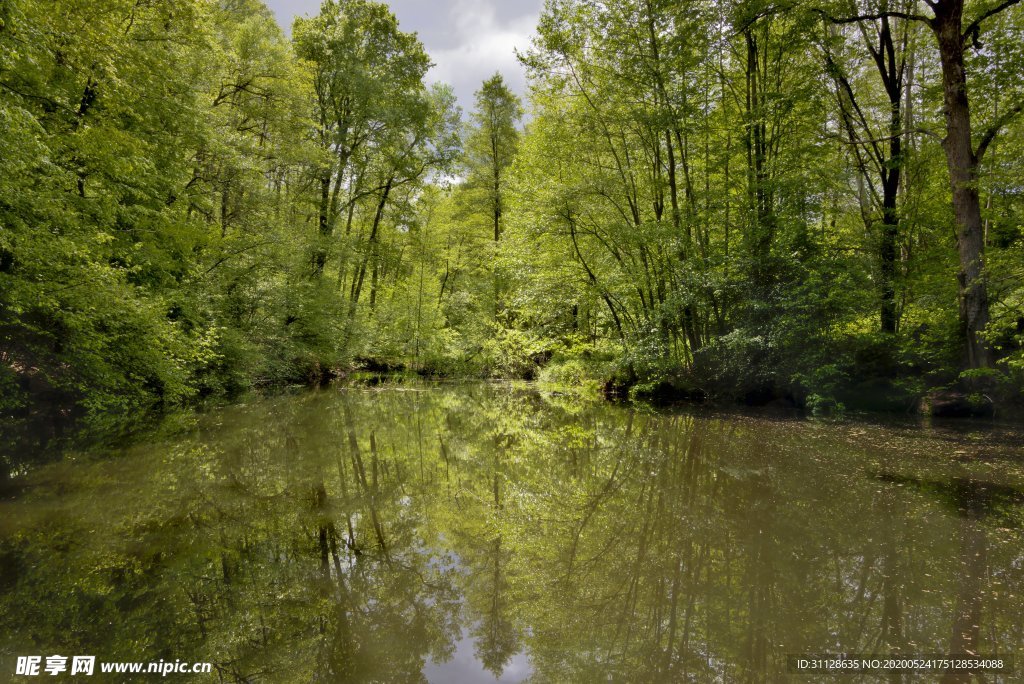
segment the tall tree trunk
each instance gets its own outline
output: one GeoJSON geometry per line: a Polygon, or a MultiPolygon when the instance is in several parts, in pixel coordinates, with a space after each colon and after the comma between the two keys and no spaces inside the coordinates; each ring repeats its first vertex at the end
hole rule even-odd
{"type": "Polygon", "coordinates": [[[757,291],[756,296],[762,300],[767,298],[770,287],[770,268],[769,261],[775,226],[773,199],[768,183],[769,146],[764,97],[763,64],[765,46],[759,43],[754,27],[749,27],[744,32],[747,50],[745,67],[746,87],[746,119],[745,132],[747,152],[749,201],[751,205],[747,239],[750,256],[750,272],[757,291]]]}
{"type": "Polygon", "coordinates": [[[966,367],[971,370],[993,366],[992,348],[981,336],[989,320],[989,304],[986,285],[983,277],[984,257],[984,239],[978,183],[978,160],[973,147],[964,58],[964,37],[962,31],[963,0],[943,0],[935,6],[935,19],[930,23],[938,42],[942,72],[946,123],[946,136],[943,142],[951,182],[952,200],[956,223],[960,269],[958,274],[959,290],[959,313],[961,332],[964,338],[966,367]]]}
{"type": "Polygon", "coordinates": [[[327,259],[327,240],[331,233],[332,225],[329,214],[330,208],[331,170],[325,170],[319,179],[321,191],[318,212],[318,238],[319,242],[315,250],[313,264],[314,276],[318,277],[322,275],[327,259]]]}
{"type": "Polygon", "coordinates": [[[896,269],[900,221],[897,207],[903,162],[902,153],[903,119],[902,115],[905,57],[901,56],[901,64],[897,65],[895,45],[888,18],[883,16],[879,39],[879,47],[875,58],[888,96],[890,109],[888,149],[882,176],[882,233],[879,253],[882,279],[882,298],[880,310],[880,320],[882,332],[896,333],[898,325],[898,314],[896,304],[896,269]]]}
{"type": "MultiPolygon", "coordinates": [[[[395,179],[392,177],[386,182],[376,210],[365,254],[353,282],[350,298],[349,312],[350,316],[354,314],[359,300],[367,268],[372,258],[375,267],[378,256],[378,233],[384,210],[395,179]]],[[[375,280],[371,285],[376,286],[375,280]]]]}
{"type": "Polygon", "coordinates": [[[491,133],[490,138],[491,143],[492,181],[492,206],[493,228],[493,238],[496,243],[500,240],[501,232],[502,201],[501,192],[501,175],[502,167],[499,155],[497,125],[494,114],[492,113],[491,133]]]}
{"type": "Polygon", "coordinates": [[[230,206],[229,201],[229,193],[230,181],[225,180],[222,187],[221,198],[220,216],[221,222],[221,235],[222,239],[226,237],[226,235],[229,223],[230,206]]]}
{"type": "Polygon", "coordinates": [[[898,316],[896,301],[896,270],[899,224],[897,212],[897,199],[899,180],[899,170],[891,169],[883,188],[883,220],[881,242],[879,251],[882,285],[880,316],[881,330],[886,333],[893,333],[897,332],[898,316]]]}

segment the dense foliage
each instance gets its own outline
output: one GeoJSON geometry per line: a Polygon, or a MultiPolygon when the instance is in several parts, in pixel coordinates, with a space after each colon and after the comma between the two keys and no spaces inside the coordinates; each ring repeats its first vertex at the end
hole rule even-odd
{"type": "MultiPolygon", "coordinates": [[[[992,42],[967,53],[966,65],[979,131],[971,157],[977,162],[992,139],[998,141],[969,185],[984,202],[984,241],[971,253],[960,185],[950,201],[950,172],[961,172],[941,154],[953,137],[944,110],[943,56],[932,38],[937,22],[911,17],[918,3],[850,5],[674,2],[600,3],[549,2],[533,49],[524,60],[533,74],[535,113],[517,170],[519,251],[508,256],[530,274],[524,309],[542,317],[544,331],[585,356],[590,346],[609,350],[621,379],[758,402],[774,396],[820,404],[912,405],[927,387],[958,384],[980,393],[1011,392],[1003,375],[1020,359],[1021,301],[994,294],[1020,288],[1011,253],[1020,249],[1019,197],[1019,130],[1004,127],[1020,107],[1020,59],[1004,40],[1020,35],[1020,14],[993,15],[978,30],[991,30],[992,42]],[[1006,177],[995,168],[1018,167],[1006,177]]],[[[984,14],[980,6],[968,8],[970,17],[984,14]]]]}
{"type": "Polygon", "coordinates": [[[378,228],[392,230],[412,216],[416,184],[432,171],[445,168],[457,144],[451,92],[423,85],[429,60],[415,36],[399,31],[394,16],[382,5],[365,2],[325,3],[321,17],[297,23],[292,47],[264,5],[256,0],[167,2],[64,1],[58,13],[47,2],[4,2],[0,27],[0,165],[0,252],[3,409],[10,410],[45,401],[66,409],[81,407],[94,413],[133,410],[184,403],[203,396],[235,393],[248,387],[318,378],[346,361],[364,275],[372,309],[377,279],[394,255],[379,246],[378,228]],[[349,262],[354,263],[359,285],[343,296],[349,262]],[[333,234],[340,215],[344,234],[333,234]],[[324,271],[329,256],[338,269],[324,271]]]}
{"type": "Polygon", "coordinates": [[[520,56],[531,77],[529,116],[498,74],[484,83],[464,124],[450,88],[425,84],[430,58],[414,34],[403,32],[387,6],[367,0],[327,0],[315,18],[297,20],[289,42],[259,0],[61,0],[59,12],[41,0],[0,1],[0,409],[8,415],[42,405],[97,415],[148,410],[285,382],[313,381],[366,362],[432,373],[534,377],[561,383],[761,401],[782,398],[821,409],[845,404],[908,409],[933,388],[962,389],[982,405],[1020,396],[1024,363],[1024,254],[1021,125],[1024,16],[1013,0],[868,0],[859,4],[819,0],[774,4],[758,0],[548,0],[532,49],[520,56]]]}

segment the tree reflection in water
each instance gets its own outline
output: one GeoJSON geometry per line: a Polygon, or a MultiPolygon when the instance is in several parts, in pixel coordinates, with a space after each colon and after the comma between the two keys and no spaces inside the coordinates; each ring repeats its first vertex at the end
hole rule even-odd
{"type": "MultiPolygon", "coordinates": [[[[944,434],[921,429],[641,410],[553,397],[508,386],[470,385],[328,390],[223,410],[198,419],[193,429],[110,452],[79,453],[25,475],[0,507],[0,647],[4,662],[28,653],[92,653],[104,660],[186,660],[214,662],[218,681],[417,682],[427,669],[439,677],[465,637],[471,640],[481,682],[499,677],[510,663],[527,657],[534,681],[768,681],[786,678],[786,654],[846,651],[865,653],[1011,653],[1021,650],[1023,544],[1020,452],[999,438],[944,434]],[[978,457],[953,458],[967,448],[978,457]]],[[[890,681],[927,681],[923,676],[894,675],[890,681]]]]}

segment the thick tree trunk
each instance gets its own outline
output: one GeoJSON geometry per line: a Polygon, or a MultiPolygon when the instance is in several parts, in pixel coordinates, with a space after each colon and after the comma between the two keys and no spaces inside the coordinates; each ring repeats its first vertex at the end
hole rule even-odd
{"type": "Polygon", "coordinates": [[[988,368],[993,364],[992,349],[981,335],[989,320],[989,305],[986,286],[983,276],[984,256],[984,239],[978,185],[978,160],[973,148],[964,59],[964,37],[962,33],[963,0],[944,0],[936,6],[932,27],[938,41],[942,71],[947,134],[943,142],[950,178],[957,233],[960,268],[958,275],[959,289],[959,318],[965,345],[965,362],[968,369],[988,368]]]}

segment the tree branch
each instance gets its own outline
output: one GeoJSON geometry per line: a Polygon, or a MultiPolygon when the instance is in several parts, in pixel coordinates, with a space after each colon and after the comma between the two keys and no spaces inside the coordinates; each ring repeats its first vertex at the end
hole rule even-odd
{"type": "Polygon", "coordinates": [[[1020,99],[1016,104],[999,116],[985,132],[982,137],[975,153],[976,159],[980,162],[988,148],[1003,127],[1024,110],[1024,99],[1020,99]]]}
{"type": "MultiPolygon", "coordinates": [[[[877,20],[885,17],[892,18],[898,18],[910,21],[921,21],[931,25],[934,19],[921,14],[911,13],[899,11],[887,11],[875,13],[871,13],[845,17],[835,17],[820,9],[812,10],[833,24],[844,24],[855,23],[870,20],[877,20]]],[[[1021,0],[1011,0],[1018,3],[1021,0]]]]}
{"type": "Polygon", "coordinates": [[[1018,4],[1022,0],[1004,0],[997,5],[984,12],[977,18],[971,22],[963,32],[962,36],[964,40],[973,35],[976,38],[982,22],[1014,5],[1018,4]]]}
{"type": "Polygon", "coordinates": [[[917,133],[929,136],[941,141],[942,136],[928,129],[918,127],[916,128],[909,128],[887,136],[867,139],[859,139],[859,138],[847,140],[840,136],[836,136],[839,140],[845,144],[856,145],[867,145],[889,141],[899,137],[902,137],[910,133],[917,133]]]}

